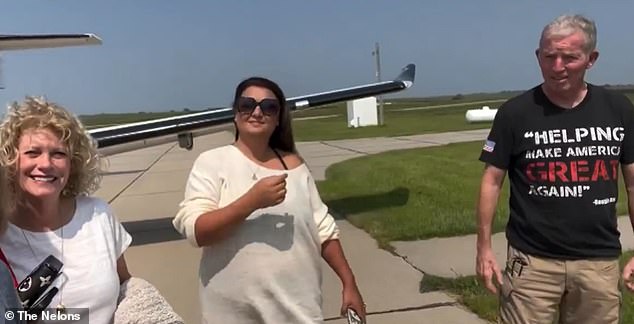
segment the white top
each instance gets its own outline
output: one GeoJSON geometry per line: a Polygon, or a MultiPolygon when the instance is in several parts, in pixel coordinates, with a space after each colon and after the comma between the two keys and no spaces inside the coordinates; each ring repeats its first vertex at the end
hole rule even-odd
{"type": "MultiPolygon", "coordinates": [[[[49,255],[53,255],[63,263],[62,275],[56,279],[54,285],[60,290],[47,307],[54,308],[61,302],[67,308],[88,308],[90,312],[89,322],[92,324],[111,323],[115,312],[120,287],[116,262],[131,243],[131,237],[115,217],[108,203],[97,198],[89,197],[77,197],[76,202],[76,210],[70,222],[63,226],[63,239],[61,235],[62,230],[43,232],[31,232],[10,224],[6,232],[0,236],[0,246],[8,259],[19,283],[42,261],[49,255]],[[62,255],[62,243],[64,251],[62,255]]],[[[82,314],[82,319],[86,318],[86,314],[82,314]]]]}
{"type": "Polygon", "coordinates": [[[228,237],[213,245],[204,247],[199,272],[201,305],[204,323],[323,323],[321,299],[321,245],[324,241],[338,238],[339,231],[333,218],[319,196],[314,180],[305,164],[289,170],[276,170],[263,167],[248,159],[236,146],[228,145],[202,153],[194,163],[185,190],[185,197],[173,222],[175,228],[189,240],[194,246],[198,246],[194,233],[194,225],[197,218],[204,213],[226,206],[246,193],[258,180],[253,180],[253,175],[260,179],[266,176],[287,173],[287,195],[282,203],[272,207],[256,210],[228,237]]]}

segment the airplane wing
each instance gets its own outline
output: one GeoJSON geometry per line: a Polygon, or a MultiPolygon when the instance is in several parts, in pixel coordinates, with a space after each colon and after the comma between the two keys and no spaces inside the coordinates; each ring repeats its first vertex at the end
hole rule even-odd
{"type": "MultiPolygon", "coordinates": [[[[136,141],[146,140],[171,135],[177,135],[181,146],[190,149],[193,144],[193,132],[205,128],[227,124],[231,125],[233,118],[232,107],[213,110],[165,118],[88,130],[92,137],[97,140],[99,149],[111,147],[136,141]],[[180,142],[184,134],[189,135],[191,144],[184,144],[180,142]]],[[[287,98],[287,104],[292,111],[332,103],[356,99],[382,94],[401,91],[409,88],[413,85],[415,77],[415,64],[410,64],[403,68],[400,74],[394,80],[374,83],[291,98],[287,98]]],[[[126,151],[126,148],[121,150],[107,150],[112,154],[126,151]]],[[[164,143],[178,140],[173,137],[162,141],[164,143]]]]}
{"type": "Polygon", "coordinates": [[[102,40],[97,36],[93,34],[44,34],[42,35],[0,35],[0,51],[33,49],[40,48],[47,48],[73,46],[94,45],[98,45],[102,44],[102,40]]]}

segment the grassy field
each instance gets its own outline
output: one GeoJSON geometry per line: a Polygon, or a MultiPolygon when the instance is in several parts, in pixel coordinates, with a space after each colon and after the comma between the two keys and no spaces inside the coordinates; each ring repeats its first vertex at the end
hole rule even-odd
{"type": "MultiPolygon", "coordinates": [[[[358,128],[348,128],[346,119],[347,113],[345,106],[332,106],[327,108],[319,109],[319,116],[337,115],[329,118],[304,120],[294,120],[293,125],[294,134],[298,141],[330,140],[356,138],[384,136],[397,136],[430,133],[485,128],[490,127],[490,123],[484,123],[470,124],[465,121],[465,114],[468,109],[480,108],[484,104],[489,104],[493,107],[497,107],[499,100],[480,102],[476,104],[469,104],[450,102],[442,102],[443,107],[433,108],[434,104],[431,109],[409,110],[398,110],[416,107],[430,107],[423,106],[419,103],[415,104],[408,103],[407,105],[395,104],[385,108],[384,125],[358,128]]],[[[313,111],[301,112],[294,115],[295,119],[310,116],[309,114],[316,113],[317,109],[313,111]]]]}
{"type": "MultiPolygon", "coordinates": [[[[327,169],[326,176],[327,180],[319,182],[319,190],[327,204],[339,214],[344,215],[352,223],[368,232],[384,247],[388,247],[390,241],[401,240],[415,240],[436,237],[444,237],[475,233],[475,207],[483,165],[478,159],[482,146],[482,141],[458,143],[440,147],[423,148],[388,152],[349,160],[334,165],[327,169]]],[[[494,224],[494,231],[501,231],[507,222],[508,181],[505,181],[504,189],[500,199],[494,224]]],[[[617,207],[619,213],[626,213],[625,199],[620,199],[617,207]]],[[[621,182],[619,197],[625,197],[625,192],[621,182]]]]}

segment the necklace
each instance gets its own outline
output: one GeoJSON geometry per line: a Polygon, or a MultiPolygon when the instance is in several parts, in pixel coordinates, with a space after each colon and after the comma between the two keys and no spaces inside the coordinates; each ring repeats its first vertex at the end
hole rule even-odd
{"type": "MultiPolygon", "coordinates": [[[[256,170],[254,169],[250,166],[252,173],[252,177],[250,178],[254,181],[257,181],[258,179],[256,170]]],[[[260,167],[259,164],[258,166],[257,164],[256,166],[259,171],[260,167]]]]}
{"type": "MultiPolygon", "coordinates": [[[[259,178],[258,173],[263,167],[263,165],[248,157],[238,146],[234,144],[233,147],[237,149],[241,154],[242,158],[247,160],[248,167],[250,170],[252,175],[251,176],[251,180],[256,182],[259,178]]],[[[275,149],[270,149],[275,153],[276,153],[275,149]]]]}
{"type": "MultiPolygon", "coordinates": [[[[56,307],[57,313],[66,313],[66,308],[63,303],[63,282],[59,289],[59,303],[56,307]]],[[[62,225],[60,229],[61,249],[61,261],[63,265],[64,259],[64,226],[62,225]]],[[[29,240],[26,235],[25,231],[22,228],[21,231],[24,238],[34,258],[37,262],[38,259],[31,245],[29,240]]]]}

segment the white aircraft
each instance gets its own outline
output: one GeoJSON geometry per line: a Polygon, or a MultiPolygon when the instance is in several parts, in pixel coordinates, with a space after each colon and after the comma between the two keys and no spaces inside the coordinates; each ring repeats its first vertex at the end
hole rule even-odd
{"type": "Polygon", "coordinates": [[[73,46],[94,45],[101,45],[102,41],[99,37],[93,34],[44,34],[40,35],[0,35],[0,51],[33,49],[42,48],[49,48],[73,46]]]}
{"type": "MultiPolygon", "coordinates": [[[[0,35],[0,53],[4,51],[23,50],[31,49],[52,48],[74,46],[97,45],[102,45],[102,40],[94,34],[50,34],[28,35],[0,35]]],[[[5,88],[0,84],[0,89],[5,88]]]]}
{"type": "MultiPolygon", "coordinates": [[[[202,135],[217,131],[219,127],[232,126],[233,112],[231,107],[165,118],[89,130],[90,134],[98,141],[100,148],[107,148],[106,152],[113,154],[135,149],[142,146],[155,145],[177,140],[181,148],[191,149],[193,145],[193,138],[202,135]],[[121,146],[119,145],[137,141],[138,146],[121,146]],[[115,148],[110,146],[119,146],[115,148]]],[[[324,92],[288,98],[286,104],[293,111],[338,102],[368,97],[374,95],[401,91],[411,87],[414,83],[415,73],[415,64],[410,64],[403,68],[400,74],[393,80],[367,84],[324,92]]]]}
{"type": "MultiPolygon", "coordinates": [[[[97,140],[100,149],[111,154],[132,150],[143,146],[154,145],[174,141],[178,141],[181,147],[188,149],[193,148],[193,137],[217,131],[219,127],[225,127],[232,126],[233,115],[232,108],[228,107],[178,116],[108,127],[93,129],[88,132],[97,140]],[[123,145],[133,142],[137,145],[123,145]]],[[[415,64],[409,64],[403,68],[401,72],[394,80],[373,83],[295,97],[287,99],[287,106],[293,111],[338,102],[362,98],[381,94],[401,91],[409,88],[413,85],[415,77],[415,64]]],[[[102,45],[102,40],[94,34],[49,34],[47,35],[0,35],[0,51],[90,45],[102,45]]]]}

